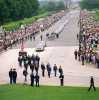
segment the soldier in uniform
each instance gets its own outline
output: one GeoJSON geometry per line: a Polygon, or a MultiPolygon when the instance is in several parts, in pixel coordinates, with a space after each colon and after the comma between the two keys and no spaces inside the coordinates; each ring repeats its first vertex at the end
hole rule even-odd
{"type": "Polygon", "coordinates": [[[57,67],[56,63],[53,68],[54,74],[56,78],[58,68],[57,67]]]}

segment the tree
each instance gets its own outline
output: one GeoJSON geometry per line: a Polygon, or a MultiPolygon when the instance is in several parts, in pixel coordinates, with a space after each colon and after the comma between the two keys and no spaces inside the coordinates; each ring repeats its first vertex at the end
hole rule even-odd
{"type": "Polygon", "coordinates": [[[24,19],[22,18],[30,17],[36,14],[38,10],[39,6],[39,4],[38,0],[0,0],[0,25],[5,23],[6,22],[17,20],[24,19]]]}
{"type": "Polygon", "coordinates": [[[87,9],[91,10],[92,9],[99,8],[99,0],[82,0],[80,3],[81,8],[83,9],[87,9]]]}

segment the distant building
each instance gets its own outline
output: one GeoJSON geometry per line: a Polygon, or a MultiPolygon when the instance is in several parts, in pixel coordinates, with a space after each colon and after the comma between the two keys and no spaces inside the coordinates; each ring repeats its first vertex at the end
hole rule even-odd
{"type": "Polygon", "coordinates": [[[70,6],[72,2],[71,0],[64,0],[64,3],[66,8],[70,8],[70,6]]]}

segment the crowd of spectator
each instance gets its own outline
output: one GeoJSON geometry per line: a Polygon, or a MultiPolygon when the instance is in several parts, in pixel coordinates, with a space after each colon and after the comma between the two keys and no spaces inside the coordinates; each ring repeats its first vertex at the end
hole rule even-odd
{"type": "Polygon", "coordinates": [[[96,65],[99,69],[99,26],[96,22],[94,17],[94,13],[84,10],[86,11],[81,11],[80,16],[80,22],[79,20],[80,27],[80,31],[79,35],[77,35],[78,40],[79,38],[79,50],[75,50],[74,55],[75,53],[75,59],[79,59],[77,60],[82,61],[82,65],[84,65],[86,61],[86,63],[96,64],[96,65]]]}
{"type": "Polygon", "coordinates": [[[20,25],[22,26],[18,29],[13,31],[7,32],[5,32],[5,36],[3,36],[3,40],[0,41],[0,50],[3,49],[7,49],[7,47],[12,46],[14,44],[19,43],[28,38],[33,38],[31,37],[36,38],[32,36],[34,36],[38,33],[47,29],[53,25],[53,24],[59,20],[65,15],[64,11],[60,11],[60,12],[53,14],[45,18],[40,19],[32,23],[33,24],[25,25],[26,26],[20,25]]]}

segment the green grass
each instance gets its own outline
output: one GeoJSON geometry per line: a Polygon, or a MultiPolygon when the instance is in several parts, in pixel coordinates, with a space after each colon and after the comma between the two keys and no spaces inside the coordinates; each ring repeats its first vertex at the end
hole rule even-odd
{"type": "Polygon", "coordinates": [[[47,16],[53,12],[43,12],[45,13],[41,13],[36,16],[34,16],[30,18],[25,18],[22,20],[12,22],[8,23],[7,23],[4,25],[1,26],[8,31],[16,29],[18,29],[22,23],[24,25],[30,24],[37,20],[38,19],[43,18],[47,16]]]}
{"type": "Polygon", "coordinates": [[[95,12],[96,12],[95,19],[98,24],[99,22],[99,9],[96,9],[95,12]]]}
{"type": "Polygon", "coordinates": [[[99,98],[99,87],[96,92],[92,91],[88,92],[87,89],[89,88],[79,87],[61,87],[47,86],[43,86],[37,87],[39,88],[34,87],[19,85],[0,85],[0,100],[98,100],[99,98]]]}

